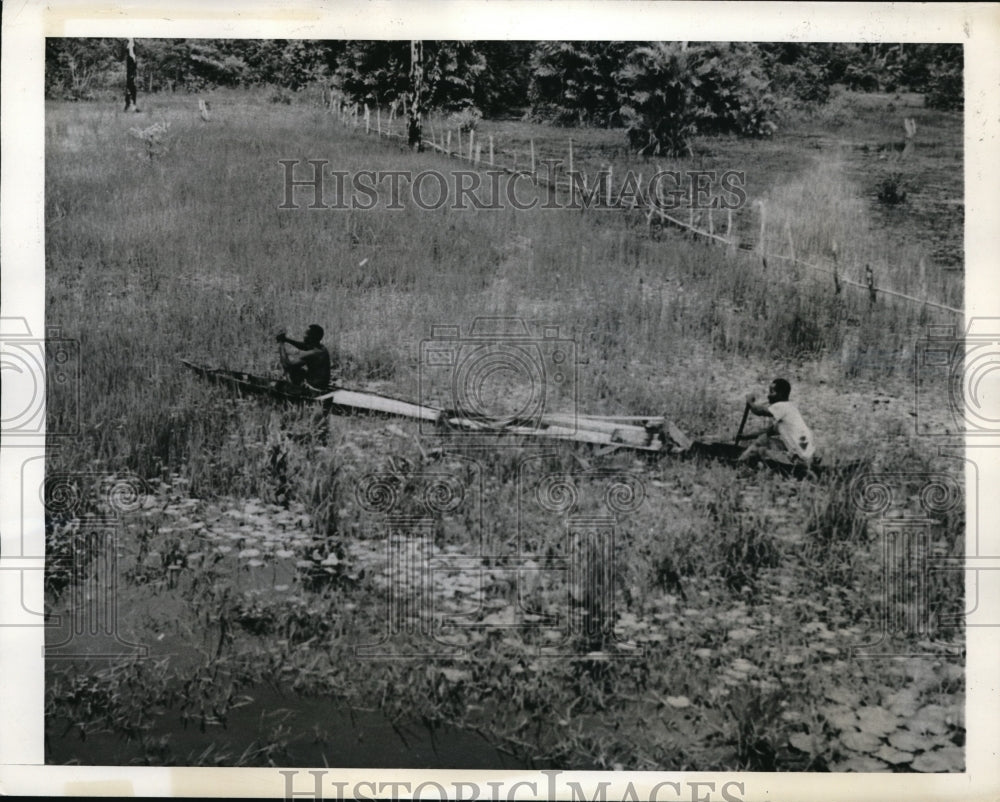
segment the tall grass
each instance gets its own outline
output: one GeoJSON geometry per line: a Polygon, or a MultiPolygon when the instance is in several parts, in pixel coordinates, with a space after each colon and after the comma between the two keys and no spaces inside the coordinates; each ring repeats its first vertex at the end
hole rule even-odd
{"type": "MultiPolygon", "coordinates": [[[[576,340],[582,359],[577,403],[592,411],[664,411],[706,431],[718,422],[705,372],[706,362],[749,359],[773,362],[824,361],[845,375],[886,376],[907,367],[908,347],[929,316],[917,308],[881,302],[871,308],[861,293],[833,294],[831,284],[798,279],[786,265],[764,265],[750,254],[733,254],[679,237],[657,241],[644,237],[623,214],[597,211],[424,211],[409,204],[403,211],[278,210],[284,194],[281,159],[324,158],[340,170],[441,168],[434,155],[413,156],[345,132],[316,110],[233,103],[207,126],[189,109],[166,104],[141,121],[169,123],[164,154],[150,158],[128,129],[138,121],[92,107],[53,105],[47,123],[47,259],[50,321],[80,340],[84,363],[82,389],[86,456],[150,472],[149,443],[166,443],[155,456],[177,467],[191,454],[178,441],[178,433],[204,417],[196,386],[175,369],[177,356],[268,374],[277,367],[272,332],[318,320],[328,329],[331,343],[376,378],[391,376],[396,392],[415,394],[418,343],[436,322],[467,324],[476,314],[511,315],[557,325],[576,340]],[[877,342],[881,358],[866,363],[865,350],[877,342]],[[655,380],[669,379],[667,392],[655,380]]],[[[823,163],[808,179],[786,186],[769,201],[773,231],[789,222],[801,253],[821,252],[836,238],[844,259],[863,260],[877,253],[849,185],[833,163],[823,163]]],[[[902,264],[892,278],[910,289],[902,264]]]]}
{"type": "MultiPolygon", "coordinates": [[[[424,448],[412,426],[334,419],[319,427],[311,411],[287,410],[217,392],[181,370],[178,357],[265,374],[279,371],[273,333],[320,322],[333,348],[351,359],[344,378],[417,399],[419,345],[436,323],[467,325],[478,315],[520,316],[536,324],[554,324],[577,344],[576,388],[553,403],[595,413],[664,413],[693,434],[731,436],[746,390],[780,373],[794,377],[799,395],[868,378],[903,393],[913,341],[931,317],[921,310],[843,292],[742,251],[728,252],[679,235],[653,236],[625,214],[597,211],[388,211],[278,210],[284,198],[282,159],[327,159],[335,169],[431,169],[443,162],[346,132],[315,108],[272,105],[235,93],[213,103],[213,122],[202,124],[193,105],[178,99],[152,101],[145,115],[120,116],[95,106],[51,104],[47,116],[46,235],[48,322],[81,342],[80,435],[49,454],[49,471],[135,472],[186,489],[194,500],[252,499],[307,511],[314,539],[294,555],[315,568],[294,576],[296,600],[242,593],[251,570],[229,558],[195,558],[185,537],[153,526],[123,545],[135,565],[130,592],[177,599],[182,611],[170,625],[204,652],[196,665],[130,666],[91,675],[55,674],[48,687],[56,714],[130,729],[152,761],[163,762],[151,710],[176,702],[176,680],[187,682],[199,701],[182,708],[206,727],[214,704],[224,716],[247,684],[287,677],[301,691],[377,699],[388,716],[488,728],[498,740],[529,759],[592,766],[769,768],[788,765],[783,702],[814,713],[827,658],[794,627],[818,618],[834,627],[846,616],[839,598],[816,608],[815,577],[871,587],[875,573],[862,526],[831,485],[802,487],[770,475],[737,475],[727,467],[665,461],[642,471],[649,501],[616,530],[621,613],[663,626],[642,661],[534,661],[530,632],[521,643],[486,633],[467,664],[431,668],[418,661],[363,667],[350,650],[381,629],[376,584],[346,563],[345,547],[369,535],[354,491],[358,478],[373,471],[396,475],[403,486],[424,467],[461,474],[463,462],[424,448]],[[169,122],[162,150],[152,157],[129,128],[169,122]],[[775,587],[782,589],[775,637],[749,631],[745,621],[767,615],[775,587]],[[790,644],[804,656],[790,672],[774,661],[790,644]],[[688,746],[676,734],[694,726],[699,731],[688,746]],[[754,721],[775,725],[770,739],[754,721]],[[751,663],[768,676],[745,675],[751,663]]],[[[787,220],[802,254],[822,252],[836,238],[842,259],[876,259],[881,252],[836,161],[819,160],[817,176],[771,189],[769,209],[775,227],[787,220]]],[[[522,533],[539,555],[562,555],[567,529],[559,516],[517,520],[521,450],[470,451],[486,487],[482,503],[488,534],[468,515],[435,518],[437,545],[467,546],[486,534],[505,541],[522,533]]],[[[882,423],[833,400],[818,428],[834,450],[861,447],[882,423]]],[[[597,465],[610,473],[636,470],[631,454],[599,459],[569,447],[552,447],[536,470],[566,476],[597,465]]],[[[242,760],[263,762],[281,755],[277,739],[242,760]]],[[[902,259],[892,278],[912,290],[902,259]]],[[[68,415],[57,395],[49,414],[68,415]]],[[[879,685],[860,668],[857,682],[879,685]]]]}

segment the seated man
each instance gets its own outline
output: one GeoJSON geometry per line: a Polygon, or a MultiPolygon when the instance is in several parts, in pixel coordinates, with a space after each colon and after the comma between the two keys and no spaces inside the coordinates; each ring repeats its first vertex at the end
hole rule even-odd
{"type": "Polygon", "coordinates": [[[753,434],[741,435],[740,440],[751,439],[755,440],[739,458],[739,462],[751,462],[761,458],[787,462],[801,461],[808,466],[812,463],[815,451],[813,436],[798,410],[789,400],[790,384],[785,379],[777,378],[769,386],[767,404],[757,404],[754,394],[748,394],[746,399],[749,410],[758,416],[771,418],[771,423],[763,430],[753,434]]]}
{"type": "Polygon", "coordinates": [[[283,345],[279,350],[282,365],[291,383],[296,386],[303,386],[320,391],[326,391],[330,385],[331,375],[331,360],[329,352],[321,343],[324,333],[323,328],[315,323],[308,327],[302,342],[288,339],[283,331],[277,334],[276,340],[283,345]],[[290,357],[284,348],[285,344],[291,345],[303,353],[290,357]]]}

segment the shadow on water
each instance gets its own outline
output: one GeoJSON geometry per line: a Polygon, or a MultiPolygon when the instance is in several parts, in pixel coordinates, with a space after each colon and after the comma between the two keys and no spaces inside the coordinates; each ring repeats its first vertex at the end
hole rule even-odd
{"type": "Polygon", "coordinates": [[[203,727],[196,722],[183,722],[179,714],[170,710],[160,717],[144,739],[146,745],[109,733],[88,733],[85,739],[65,718],[49,721],[46,736],[46,764],[114,765],[147,764],[231,766],[267,766],[351,768],[497,769],[518,770],[532,767],[496,748],[477,733],[439,726],[433,730],[418,721],[396,726],[377,710],[349,710],[339,701],[282,694],[270,687],[256,687],[245,692],[252,701],[228,714],[226,723],[203,727]]]}

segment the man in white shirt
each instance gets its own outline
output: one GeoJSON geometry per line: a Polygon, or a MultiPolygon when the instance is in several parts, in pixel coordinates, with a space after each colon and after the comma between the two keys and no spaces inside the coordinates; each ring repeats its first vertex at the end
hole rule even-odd
{"type": "Polygon", "coordinates": [[[769,425],[759,432],[740,436],[740,440],[754,440],[739,458],[739,462],[753,462],[762,458],[785,462],[800,462],[811,465],[815,452],[815,445],[813,436],[798,410],[789,400],[791,386],[786,379],[776,378],[769,386],[767,404],[757,404],[755,394],[748,394],[746,400],[749,410],[758,416],[771,418],[769,425]]]}

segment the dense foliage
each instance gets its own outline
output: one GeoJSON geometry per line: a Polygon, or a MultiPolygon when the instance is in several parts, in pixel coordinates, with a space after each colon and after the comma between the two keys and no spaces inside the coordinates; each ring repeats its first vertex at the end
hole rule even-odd
{"type": "Polygon", "coordinates": [[[751,44],[688,46],[672,43],[654,43],[637,47],[629,54],[623,68],[615,74],[622,101],[622,115],[627,124],[632,144],[645,152],[677,154],[689,150],[689,137],[698,133],[734,133],[746,136],[763,136],[773,132],[777,102],[769,87],[758,51],[751,44]]]}
{"type": "MultiPolygon", "coordinates": [[[[633,148],[662,153],[683,153],[692,134],[715,132],[764,137],[773,131],[780,111],[789,106],[825,103],[836,84],[857,91],[912,91],[925,93],[930,108],[961,109],[963,60],[961,45],[942,44],[581,42],[471,41],[428,41],[424,43],[425,106],[450,111],[480,110],[490,116],[529,114],[534,119],[562,125],[590,125],[626,128],[633,148]]],[[[210,87],[267,84],[292,93],[316,84],[341,92],[348,101],[384,106],[405,100],[409,89],[410,49],[408,41],[142,39],[137,42],[140,92],[200,91],[210,87]]],[[[51,98],[90,99],[124,85],[124,39],[48,39],[46,45],[46,93],[51,98]]]]}

